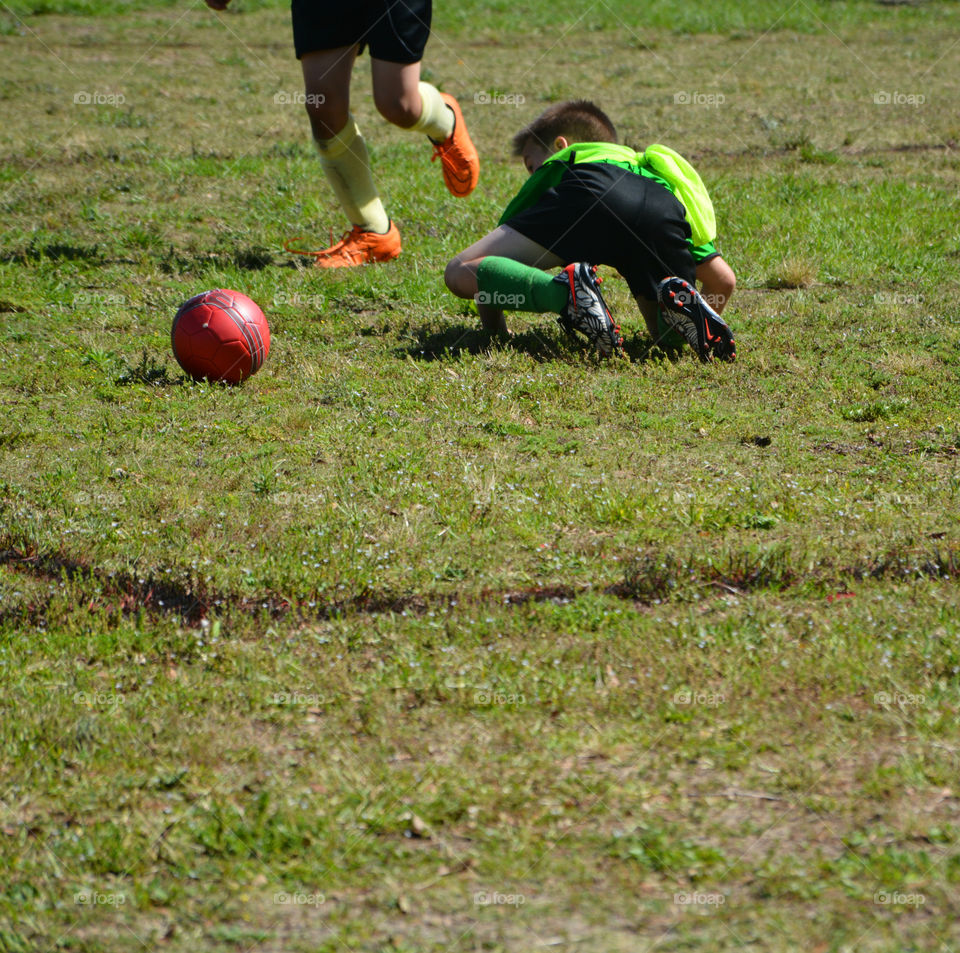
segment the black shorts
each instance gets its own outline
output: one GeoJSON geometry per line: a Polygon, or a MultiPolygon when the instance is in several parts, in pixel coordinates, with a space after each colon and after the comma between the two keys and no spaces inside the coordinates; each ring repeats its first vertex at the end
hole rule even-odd
{"type": "Polygon", "coordinates": [[[298,60],[307,53],[360,44],[360,52],[368,45],[372,57],[394,63],[409,64],[421,61],[430,31],[432,12],[432,0],[343,0],[335,3],[328,0],[292,0],[291,8],[295,50],[298,60]]]}
{"type": "Polygon", "coordinates": [[[555,188],[548,189],[534,205],[520,212],[504,224],[548,249],[568,263],[582,261],[613,267],[626,279],[634,296],[655,302],[657,285],[664,277],[677,276],[693,283],[695,279],[695,264],[689,241],[691,233],[682,204],[668,189],[651,179],[609,163],[570,164],[555,188]]]}

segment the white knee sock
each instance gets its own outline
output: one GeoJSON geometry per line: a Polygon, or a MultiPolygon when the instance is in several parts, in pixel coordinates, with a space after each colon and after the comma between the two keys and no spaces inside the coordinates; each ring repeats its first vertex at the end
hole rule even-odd
{"type": "Polygon", "coordinates": [[[441,97],[439,91],[431,84],[420,81],[418,87],[422,102],[422,112],[414,126],[408,127],[410,131],[423,132],[436,142],[441,142],[447,139],[452,134],[454,127],[454,114],[441,97]]]}
{"type": "Polygon", "coordinates": [[[367,231],[387,233],[390,223],[372,178],[368,154],[363,137],[351,114],[344,129],[331,139],[314,140],[325,173],[347,216],[352,223],[367,231]]]}

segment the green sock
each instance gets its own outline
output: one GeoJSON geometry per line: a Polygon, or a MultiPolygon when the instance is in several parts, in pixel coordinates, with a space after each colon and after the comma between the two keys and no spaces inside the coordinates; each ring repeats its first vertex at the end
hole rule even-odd
{"type": "Polygon", "coordinates": [[[569,292],[566,286],[554,280],[552,276],[534,267],[525,265],[511,259],[495,256],[488,256],[481,261],[477,271],[478,289],[477,302],[509,310],[527,312],[562,312],[568,302],[569,292]]]}

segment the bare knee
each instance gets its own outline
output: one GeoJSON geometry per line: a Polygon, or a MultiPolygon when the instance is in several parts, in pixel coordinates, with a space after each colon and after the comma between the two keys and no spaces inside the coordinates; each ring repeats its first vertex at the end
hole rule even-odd
{"type": "Polygon", "coordinates": [[[730,269],[726,269],[719,281],[721,291],[726,298],[730,297],[736,289],[736,278],[734,272],[730,269]]]}
{"type": "Polygon", "coordinates": [[[386,91],[374,89],[374,103],[380,115],[389,122],[401,128],[408,128],[416,123],[420,116],[422,105],[418,94],[404,91],[386,91]]]}
{"type": "Polygon", "coordinates": [[[462,260],[458,255],[447,264],[444,274],[444,280],[447,287],[453,294],[461,298],[472,298],[478,291],[475,269],[462,260]]]}
{"type": "Polygon", "coordinates": [[[349,116],[349,108],[345,105],[341,106],[323,101],[323,94],[313,94],[307,93],[305,106],[314,139],[322,141],[332,139],[346,127],[349,116]]]}

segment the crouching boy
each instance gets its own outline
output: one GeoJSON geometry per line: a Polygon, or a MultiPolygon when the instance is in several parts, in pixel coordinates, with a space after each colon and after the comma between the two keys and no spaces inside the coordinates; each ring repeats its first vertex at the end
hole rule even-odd
{"type": "Polygon", "coordinates": [[[610,119],[593,103],[582,100],[554,104],[513,138],[513,149],[531,176],[506,209],[497,228],[456,256],[445,269],[445,283],[456,296],[475,299],[484,329],[497,335],[509,334],[500,302],[510,302],[516,311],[557,312],[562,328],[583,333],[604,357],[622,350],[622,335],[599,290],[596,265],[614,267],[628,283],[653,339],[659,341],[672,330],[680,333],[702,361],[736,359],[734,336],[720,314],[736,284],[733,272],[714,247],[715,221],[711,201],[696,172],[682,157],[663,146],[650,146],[643,154],[616,143],[617,133],[610,119]],[[703,294],[695,287],[699,277],[703,294]]]}

